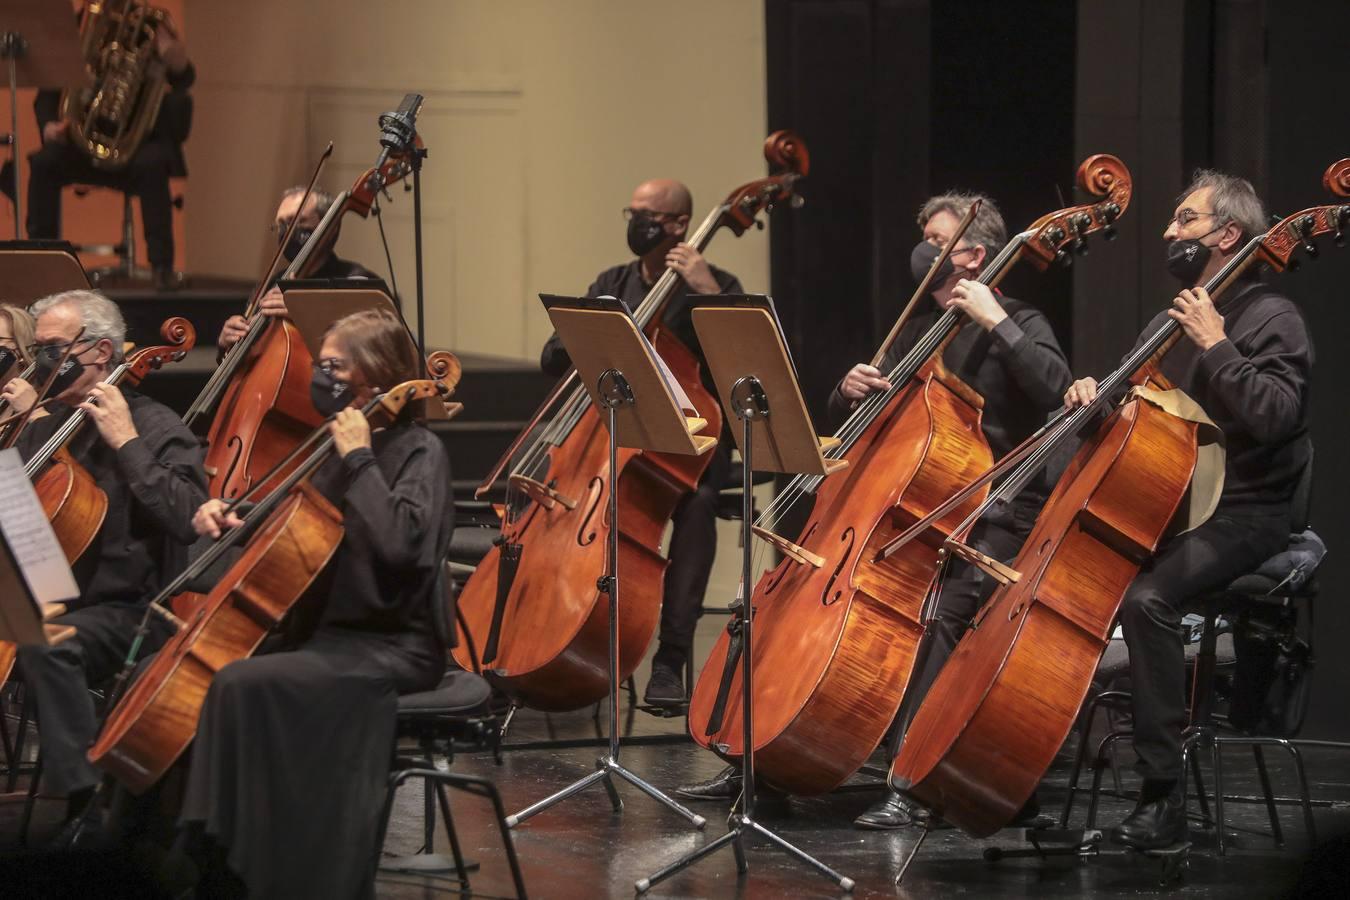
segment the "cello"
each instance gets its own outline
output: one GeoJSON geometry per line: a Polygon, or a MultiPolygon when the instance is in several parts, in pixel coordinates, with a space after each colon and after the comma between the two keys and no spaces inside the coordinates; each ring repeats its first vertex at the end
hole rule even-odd
{"type": "MultiPolygon", "coordinates": [[[[893,787],[916,798],[937,815],[979,838],[1006,826],[1026,803],[1073,726],[1109,637],[1126,590],[1167,531],[1191,483],[1198,454],[1198,423],[1165,410],[1180,408],[1157,398],[1172,388],[1157,366],[1182,333],[1177,321],[1168,319],[1099,384],[1099,401],[1065,414],[994,470],[1008,476],[985,505],[1011,496],[1061,447],[1093,422],[1107,399],[1134,385],[1135,389],[1080,448],[1056,486],[1014,564],[1022,578],[997,589],[952,654],[917,711],[889,775],[893,787]]],[[[1305,209],[1252,239],[1204,286],[1212,298],[1221,297],[1242,272],[1259,261],[1277,272],[1287,269],[1297,248],[1316,256],[1315,236],[1334,233],[1338,244],[1350,221],[1350,203],[1305,209]]],[[[1326,171],[1323,184],[1338,197],[1350,197],[1350,159],[1339,161],[1326,171]]]]}
{"type": "MultiPolygon", "coordinates": [[[[331,455],[334,445],[325,421],[311,437],[312,449],[289,468],[289,473],[242,518],[246,526],[228,531],[153,599],[145,615],[159,614],[178,628],[112,710],[88,755],[90,762],[111,774],[137,795],[154,785],[188,746],[195,734],[202,702],[216,672],[231,662],[251,656],[266,635],[282,620],[336,553],[344,532],[341,513],[310,484],[308,478],[331,455]],[[231,549],[248,540],[244,550],[186,622],[165,611],[164,604],[231,549]]],[[[415,402],[443,400],[454,387],[435,380],[408,381],[372,399],[362,412],[373,422],[393,421],[415,402]]]]}
{"type": "MultiPolygon", "coordinates": [[[[886,376],[893,388],[863,400],[837,432],[826,458],[848,460],[849,467],[828,477],[797,477],[764,513],[752,531],[783,552],[783,560],[756,583],[751,603],[756,615],[753,669],[773,674],[754,685],[755,771],[765,781],[792,794],[809,795],[830,791],[858,769],[880,742],[899,708],[916,657],[921,634],[920,609],[936,576],[937,543],[980,498],[976,497],[935,524],[932,542],[912,544],[905,554],[879,560],[875,550],[989,465],[992,457],[981,427],[982,397],[947,369],[942,354],[964,320],[961,310],[949,309],[886,376]],[[771,530],[794,505],[814,497],[814,508],[798,539],[790,541],[771,530]]],[[[1043,270],[1092,233],[1109,228],[1127,208],[1133,186],[1122,161],[1105,154],[1088,157],[1077,170],[1078,185],[1100,200],[1047,214],[1010,240],[977,279],[992,288],[1023,258],[1043,270]]],[[[725,630],[711,651],[690,699],[688,723],[694,741],[733,763],[745,753],[738,644],[725,630]]],[[[996,561],[978,557],[973,562],[996,568],[996,561]]]]}
{"type": "MultiPolygon", "coordinates": [[[[260,479],[264,473],[275,472],[274,479],[284,477],[287,470],[275,468],[321,422],[308,397],[312,358],[297,327],[287,319],[261,315],[257,308],[280,258],[283,240],[267,276],[259,282],[247,309],[251,319],[248,332],[230,349],[184,417],[184,422],[197,431],[215,408],[207,433],[206,471],[209,479],[208,496],[233,500],[244,496],[251,490],[268,488],[260,479]]],[[[386,163],[361,175],[348,190],[337,197],[310,238],[278,278],[291,279],[306,277],[337,239],[342,217],[348,212],[367,218],[377,198],[377,184],[387,186],[403,178],[410,170],[406,155],[392,154],[386,163]]],[[[320,168],[332,149],[331,143],[319,163],[320,168]]],[[[286,240],[296,224],[292,221],[286,240]]]]}
{"type": "MultiPolygon", "coordinates": [[[[607,430],[573,371],[557,387],[479,489],[481,495],[522,450],[511,475],[500,540],[466,583],[458,602],[467,630],[482,648],[485,673],[518,704],[544,710],[570,710],[595,702],[608,693],[608,598],[596,585],[605,570],[609,468],[607,430]],[[555,415],[540,429],[548,412],[565,396],[555,415]]],[[[625,679],[636,667],[654,633],[661,603],[666,560],[660,553],[661,538],[679,500],[696,488],[711,456],[681,456],[624,449],[619,452],[618,503],[622,506],[619,568],[625,572],[625,598],[619,609],[619,679],[625,679]]],[[[706,217],[687,242],[702,252],[719,229],[727,228],[738,236],[755,223],[760,212],[795,197],[795,185],[809,170],[808,150],[797,135],[782,130],[768,136],[763,151],[771,166],[784,171],[738,187],[706,217]]],[[[708,421],[704,433],[720,434],[720,405],[703,385],[696,357],[662,324],[662,314],[680,278],[674,270],[666,269],[633,315],[694,405],[708,421]]],[[[466,669],[473,665],[466,640],[452,651],[466,669]]]]}
{"type": "MultiPolygon", "coordinates": [[[[107,512],[108,498],[89,473],[67,450],[67,445],[87,421],[87,412],[78,408],[24,465],[68,564],[73,566],[96,538],[107,512]]],[[[152,371],[159,370],[165,363],[181,361],[195,344],[195,330],[185,318],[171,317],[162,324],[160,331],[167,344],[135,351],[114,367],[103,382],[116,385],[126,381],[137,385],[152,371]]],[[[0,685],[7,680],[16,659],[16,645],[0,641],[0,685]]],[[[65,351],[68,357],[74,344],[65,351]]]]}

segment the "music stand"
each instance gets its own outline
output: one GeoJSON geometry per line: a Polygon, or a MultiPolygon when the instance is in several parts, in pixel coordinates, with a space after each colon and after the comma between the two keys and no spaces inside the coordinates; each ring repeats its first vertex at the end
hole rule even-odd
{"type": "Polygon", "coordinates": [[[733,429],[742,458],[743,485],[741,589],[733,625],[740,630],[742,645],[740,654],[743,747],[741,757],[743,799],[739,810],[731,813],[728,832],[634,884],[638,894],[729,844],[734,851],[738,874],[749,871],[743,843],[747,834],[755,834],[811,867],[849,893],[855,882],[825,865],[754,819],[755,800],[752,639],[753,513],[753,471],[826,476],[847,466],[847,460],[828,459],[822,454],[829,441],[818,437],[805,406],[771,300],[765,296],[700,297],[691,317],[728,418],[734,417],[743,423],[739,434],[733,429]],[[762,463],[754,456],[754,450],[765,451],[762,463]]]}
{"type": "MultiPolygon", "coordinates": [[[[416,357],[418,345],[396,303],[387,292],[383,281],[374,279],[288,280],[279,281],[290,319],[296,327],[314,359],[318,358],[324,333],[336,321],[352,313],[376,309],[387,311],[402,323],[416,357]]],[[[462,408],[462,404],[430,398],[421,402],[424,418],[448,420],[462,408]]]]}
{"type": "Polygon", "coordinates": [[[608,570],[597,587],[609,597],[609,753],[597,760],[596,771],[505,820],[509,828],[599,782],[603,783],[615,812],[622,810],[622,802],[613,783],[613,776],[620,777],[688,820],[696,829],[704,828],[706,820],[619,764],[618,605],[620,601],[618,562],[619,534],[618,514],[618,447],[686,455],[700,455],[714,448],[717,438],[697,434],[708,423],[687,406],[689,402],[621,301],[611,298],[575,298],[540,295],[552,321],[595,405],[606,410],[609,439],[608,512],[608,570]]]}
{"type": "Polygon", "coordinates": [[[65,241],[0,241],[0,301],[25,306],[40,298],[68,290],[89,289],[91,284],[70,243],[65,241]]]}
{"type": "Polygon", "coordinates": [[[11,132],[9,136],[13,174],[15,239],[21,238],[22,211],[19,184],[19,163],[17,93],[18,87],[55,88],[76,88],[82,84],[86,74],[85,63],[81,53],[76,21],[68,5],[42,0],[5,0],[3,14],[6,20],[0,31],[0,59],[6,60],[10,101],[11,132]]]}

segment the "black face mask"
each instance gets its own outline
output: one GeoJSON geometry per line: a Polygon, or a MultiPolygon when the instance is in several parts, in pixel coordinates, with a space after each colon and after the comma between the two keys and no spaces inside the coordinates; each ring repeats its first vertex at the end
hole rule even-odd
{"type": "Polygon", "coordinates": [[[1213,248],[1202,243],[1202,239],[1220,229],[1216,227],[1199,238],[1169,241],[1166,248],[1166,267],[1169,273],[1188,287],[1196,286],[1212,254],[1213,248]]]}
{"type": "Polygon", "coordinates": [[[636,214],[628,221],[627,232],[627,243],[630,250],[637,256],[643,256],[658,246],[665,239],[665,232],[662,223],[652,217],[636,214]]]}
{"type": "MultiPolygon", "coordinates": [[[[298,227],[292,232],[289,240],[284,244],[283,257],[289,261],[294,261],[304,246],[311,238],[314,233],[313,229],[298,227]]],[[[278,236],[279,244],[285,236],[285,231],[281,231],[278,236]]]]}
{"type": "MultiPolygon", "coordinates": [[[[916,285],[921,283],[942,251],[940,247],[925,241],[920,241],[914,248],[911,254],[911,273],[916,285]]],[[[950,256],[943,263],[934,277],[932,285],[939,285],[944,281],[956,270],[950,256]]]]}
{"type": "Polygon", "coordinates": [[[318,412],[326,418],[334,415],[349,406],[351,397],[351,385],[336,378],[333,374],[317,369],[312,376],[310,388],[311,403],[318,412]]]}
{"type": "MultiPolygon", "coordinates": [[[[73,352],[61,365],[47,395],[53,397],[60,395],[72,386],[80,377],[84,369],[83,365],[73,352]]],[[[65,348],[57,345],[40,349],[36,357],[36,365],[33,377],[33,386],[40,389],[60,360],[65,348]]]]}
{"type": "Polygon", "coordinates": [[[0,375],[5,373],[17,362],[18,358],[17,354],[9,348],[0,346],[0,375]]]}

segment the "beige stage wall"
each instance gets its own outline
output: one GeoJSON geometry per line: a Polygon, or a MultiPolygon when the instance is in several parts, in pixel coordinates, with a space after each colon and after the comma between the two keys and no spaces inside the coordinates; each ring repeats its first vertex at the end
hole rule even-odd
{"type": "MultiPolygon", "coordinates": [[[[534,359],[551,328],[535,296],[540,292],[582,292],[600,269],[629,259],[620,212],[637,181],[654,176],[680,177],[693,188],[696,220],[738,184],[764,175],[765,98],[763,12],[760,0],[690,0],[678,5],[636,0],[184,0],[196,68],[196,117],[188,149],[191,201],[187,219],[188,266],[195,272],[252,276],[264,265],[275,198],[283,187],[305,180],[318,153],[331,138],[337,145],[323,180],[333,190],[345,189],[379,154],[376,118],[413,89],[427,96],[419,124],[430,151],[423,179],[429,344],[467,352],[534,359]]],[[[710,248],[709,259],[737,273],[749,291],[768,291],[768,232],[752,231],[737,240],[724,231],[710,248]]],[[[411,305],[413,293],[412,196],[397,187],[384,217],[401,292],[411,305]]],[[[383,274],[386,268],[375,222],[348,216],[338,251],[383,274]]]]}

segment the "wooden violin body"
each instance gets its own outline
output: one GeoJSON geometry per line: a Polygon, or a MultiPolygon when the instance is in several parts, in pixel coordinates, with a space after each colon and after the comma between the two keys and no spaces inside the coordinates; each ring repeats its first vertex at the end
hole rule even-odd
{"type": "MultiPolygon", "coordinates": [[[[297,327],[286,318],[272,318],[240,366],[223,395],[221,403],[208,431],[205,467],[209,479],[208,496],[232,500],[255,488],[266,491],[270,486],[259,487],[259,481],[292,451],[322,420],[309,398],[312,358],[297,327]]],[[[290,474],[289,468],[276,473],[273,484],[290,474]]]]}
{"type": "MultiPolygon", "coordinates": [[[[588,408],[576,428],[550,453],[548,474],[537,478],[574,504],[535,504],[526,515],[503,530],[503,540],[522,544],[521,558],[504,611],[498,652],[486,675],[521,704],[545,711],[581,708],[602,699],[608,691],[608,595],[598,590],[597,582],[607,571],[609,455],[606,422],[593,406],[588,408]]],[[[681,498],[695,489],[711,458],[618,449],[619,559],[621,590],[619,608],[619,680],[627,678],[637,666],[653,636],[659,616],[666,561],[659,549],[666,526],[681,498]]],[[[651,336],[656,349],[707,422],[704,434],[719,434],[722,422],[717,401],[703,387],[697,358],[667,331],[659,328],[651,336]]],[[[500,553],[490,553],[478,567],[459,597],[459,608],[480,650],[490,629],[496,601],[500,553]]],[[[466,641],[452,651],[461,665],[471,668],[466,641]]]]}
{"type": "Polygon", "coordinates": [[[1057,485],[1014,564],[1021,580],[999,588],[956,648],[918,710],[891,771],[891,785],[915,797],[937,815],[977,837],[985,837],[1013,820],[1040,781],[1075,721],[1109,637],[1124,593],[1155,549],[1187,491],[1197,458],[1197,426],[1136,398],[1112,415],[1080,450],[1057,485]]]}
{"type": "Polygon", "coordinates": [[[342,514],[306,482],[301,482],[273,513],[187,623],[161,649],[117,705],[89,754],[89,759],[138,794],[151,787],[186,748],[194,737],[203,699],[216,672],[229,663],[250,656],[324,568],[343,539],[342,514]]]}
{"type": "MultiPolygon", "coordinates": [[[[756,776],[788,792],[805,796],[830,791],[858,769],[881,741],[902,700],[921,636],[920,609],[937,572],[937,545],[983,497],[979,495],[938,523],[934,541],[913,541],[901,552],[878,562],[878,549],[987,467],[992,457],[981,428],[982,399],[946,370],[938,353],[893,397],[846,454],[849,467],[823,480],[812,516],[796,543],[824,561],[819,567],[786,558],[757,583],[751,604],[755,611],[754,671],[766,674],[754,683],[756,776]]],[[[745,753],[740,666],[735,669],[719,730],[707,734],[730,642],[724,631],[705,663],[691,699],[688,721],[693,740],[733,762],[745,753]]]]}

